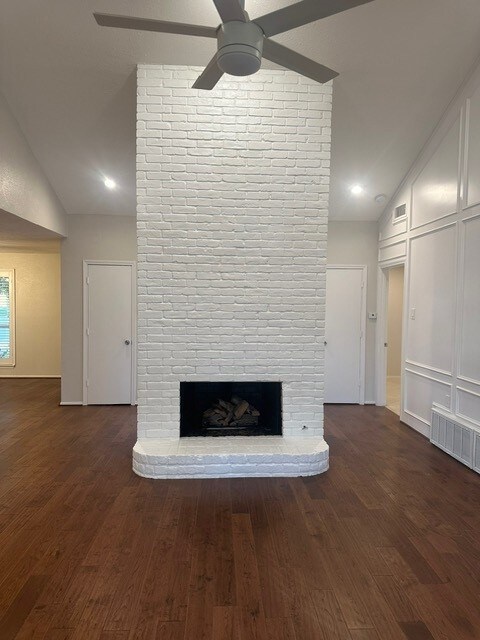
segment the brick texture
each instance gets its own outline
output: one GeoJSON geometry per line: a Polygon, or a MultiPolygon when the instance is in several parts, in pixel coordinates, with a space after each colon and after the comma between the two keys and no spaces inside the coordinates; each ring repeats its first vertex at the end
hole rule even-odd
{"type": "Polygon", "coordinates": [[[283,381],[283,435],[323,437],[323,387],[326,243],[329,187],[332,85],[319,85],[288,71],[263,71],[245,80],[224,78],[213,92],[202,92],[189,88],[201,69],[181,67],[138,66],[138,103],[137,126],[138,324],[139,438],[179,437],[179,381],[189,380],[283,381]]]}

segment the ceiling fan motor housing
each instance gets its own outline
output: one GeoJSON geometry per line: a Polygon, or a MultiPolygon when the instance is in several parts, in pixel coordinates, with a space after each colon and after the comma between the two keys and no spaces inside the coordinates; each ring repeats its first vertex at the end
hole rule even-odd
{"type": "Polygon", "coordinates": [[[246,76],[254,74],[260,69],[262,58],[264,34],[261,28],[252,22],[231,21],[221,25],[217,33],[218,46],[217,59],[217,63],[221,70],[228,74],[236,76],[246,76]]]}

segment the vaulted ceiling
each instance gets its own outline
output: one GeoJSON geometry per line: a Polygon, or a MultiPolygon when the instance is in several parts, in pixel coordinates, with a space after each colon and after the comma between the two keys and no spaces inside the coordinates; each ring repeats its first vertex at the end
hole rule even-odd
{"type": "MultiPolygon", "coordinates": [[[[84,0],[75,3],[62,0],[2,0],[0,27],[0,90],[4,93],[34,151],[68,213],[133,215],[135,211],[135,64],[140,63],[206,65],[214,50],[214,43],[207,39],[98,28],[91,15],[94,10],[210,25],[219,24],[212,0],[84,0]],[[106,191],[101,176],[110,176],[120,185],[116,191],[106,191]]],[[[390,196],[432,132],[448,104],[480,53],[480,3],[476,0],[378,0],[278,37],[280,42],[340,72],[334,84],[334,105],[331,213],[332,219],[377,220],[383,207],[374,202],[374,196],[382,192],[390,196]],[[365,194],[353,197],[348,188],[356,182],[365,186],[365,194]]],[[[246,7],[252,18],[290,3],[286,0],[247,0],[246,7]]]]}

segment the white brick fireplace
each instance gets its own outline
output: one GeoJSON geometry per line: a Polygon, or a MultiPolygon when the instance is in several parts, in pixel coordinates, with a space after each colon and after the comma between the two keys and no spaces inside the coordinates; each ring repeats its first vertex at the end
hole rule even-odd
{"type": "Polygon", "coordinates": [[[190,88],[201,69],[141,65],[138,69],[137,160],[138,271],[138,380],[138,440],[134,450],[134,471],[146,477],[211,477],[228,476],[311,475],[328,469],[328,447],[323,438],[323,385],[325,276],[331,128],[331,85],[321,85],[287,71],[262,71],[246,80],[223,78],[215,91],[201,92],[190,88]],[[281,381],[283,430],[281,436],[180,438],[180,381],[281,381]]]}

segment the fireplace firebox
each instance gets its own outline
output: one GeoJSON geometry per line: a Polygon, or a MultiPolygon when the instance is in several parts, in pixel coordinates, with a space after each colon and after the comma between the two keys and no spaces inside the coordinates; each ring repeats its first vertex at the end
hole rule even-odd
{"type": "Polygon", "coordinates": [[[281,382],[255,382],[180,382],[180,437],[205,436],[239,436],[282,435],[282,389],[281,382]]]}

